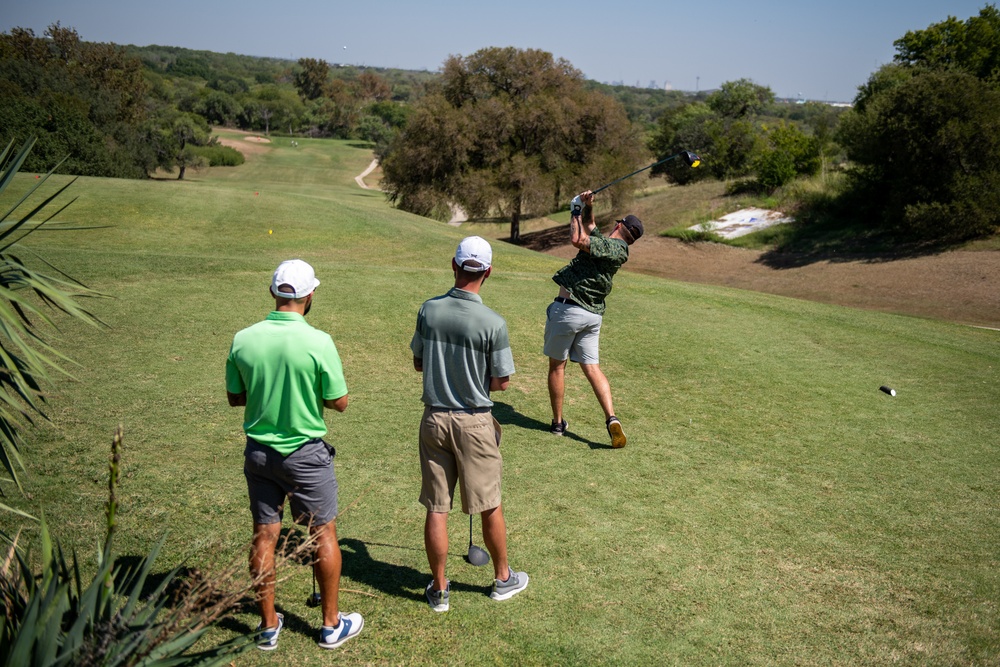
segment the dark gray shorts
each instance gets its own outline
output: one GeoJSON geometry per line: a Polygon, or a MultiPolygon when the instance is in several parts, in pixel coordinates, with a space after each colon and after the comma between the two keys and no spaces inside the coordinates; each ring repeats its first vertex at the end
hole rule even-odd
{"type": "Polygon", "coordinates": [[[288,456],[283,456],[272,448],[247,438],[244,470],[247,481],[251,510],[255,524],[270,524],[282,522],[285,498],[289,499],[294,521],[301,525],[322,525],[335,519],[338,511],[337,497],[338,487],[333,464],[335,449],[320,438],[310,441],[288,456]]]}

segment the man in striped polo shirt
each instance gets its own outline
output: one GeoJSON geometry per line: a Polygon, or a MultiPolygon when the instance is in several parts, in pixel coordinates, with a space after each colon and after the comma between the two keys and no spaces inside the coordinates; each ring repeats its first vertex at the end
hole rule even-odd
{"type": "Polygon", "coordinates": [[[433,578],[426,588],[427,601],[435,612],[449,610],[450,583],[444,574],[448,550],[447,518],[452,507],[456,482],[460,482],[462,511],[470,515],[481,513],[484,541],[494,564],[495,578],[491,599],[506,600],[528,587],[528,574],[514,571],[508,564],[505,523],[501,506],[501,479],[500,428],[491,413],[490,391],[506,391],[514,368],[505,319],[483,304],[478,292],[492,271],[492,250],[488,242],[477,236],[463,238],[451,263],[455,278],[454,287],[444,295],[422,303],[411,343],[415,369],[423,374],[423,401],[425,407],[419,433],[422,486],[419,501],[426,507],[425,546],[433,578]]]}

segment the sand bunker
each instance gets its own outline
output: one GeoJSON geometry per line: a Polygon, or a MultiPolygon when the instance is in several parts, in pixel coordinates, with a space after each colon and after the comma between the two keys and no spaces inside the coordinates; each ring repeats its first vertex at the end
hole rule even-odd
{"type": "Polygon", "coordinates": [[[747,208],[726,215],[719,219],[690,227],[690,230],[712,232],[726,239],[730,239],[746,235],[777,224],[792,222],[793,218],[787,217],[781,212],[756,208],[747,208]]]}

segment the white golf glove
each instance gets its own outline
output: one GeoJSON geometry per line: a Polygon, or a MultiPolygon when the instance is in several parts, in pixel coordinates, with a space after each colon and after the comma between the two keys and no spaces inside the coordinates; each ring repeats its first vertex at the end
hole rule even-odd
{"type": "Polygon", "coordinates": [[[571,216],[578,216],[582,215],[583,202],[580,196],[578,195],[572,199],[571,204],[571,216]]]}

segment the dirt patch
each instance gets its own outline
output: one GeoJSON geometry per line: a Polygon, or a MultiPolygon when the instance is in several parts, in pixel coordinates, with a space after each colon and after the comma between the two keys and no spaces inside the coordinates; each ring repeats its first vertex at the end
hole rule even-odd
{"type": "MultiPolygon", "coordinates": [[[[649,235],[631,248],[627,269],[681,281],[719,285],[851,307],[918,316],[1000,329],[1000,251],[953,251],[932,255],[894,259],[838,258],[834,261],[814,261],[800,266],[791,261],[788,268],[780,268],[772,261],[762,262],[762,252],[712,243],[684,243],[675,239],[649,235]]],[[[564,226],[521,236],[524,246],[569,260],[577,251],[567,242],[568,232],[564,226]]]]}
{"type": "Polygon", "coordinates": [[[235,149],[241,153],[246,157],[259,154],[270,150],[269,144],[271,140],[267,139],[262,141],[248,136],[241,140],[219,137],[218,143],[235,149]]]}

